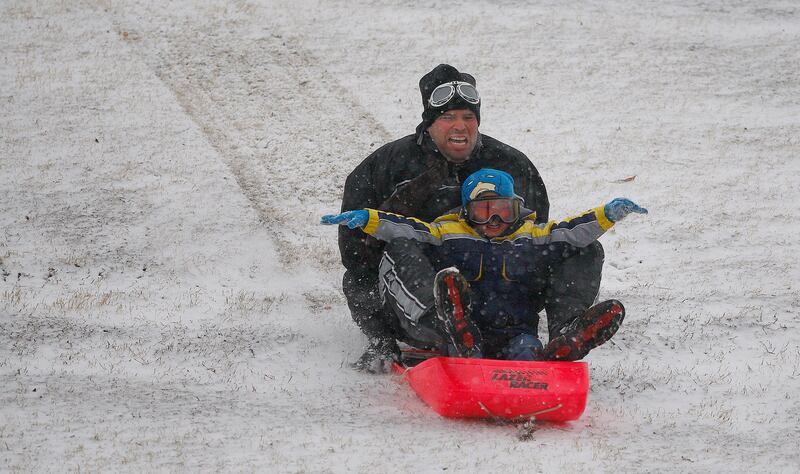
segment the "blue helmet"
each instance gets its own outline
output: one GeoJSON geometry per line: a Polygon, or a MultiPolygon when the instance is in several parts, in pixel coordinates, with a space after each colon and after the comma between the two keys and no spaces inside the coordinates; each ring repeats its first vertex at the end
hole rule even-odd
{"type": "Polygon", "coordinates": [[[503,171],[488,168],[484,168],[471,174],[464,182],[461,189],[462,205],[466,206],[468,202],[478,197],[481,193],[489,191],[493,192],[502,197],[515,197],[514,188],[514,181],[511,175],[503,171]]]}

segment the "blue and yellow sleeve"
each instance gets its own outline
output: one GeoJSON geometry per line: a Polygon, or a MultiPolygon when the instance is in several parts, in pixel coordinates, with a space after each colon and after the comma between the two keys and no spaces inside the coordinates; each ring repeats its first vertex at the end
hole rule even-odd
{"type": "Polygon", "coordinates": [[[369,220],[363,231],[383,241],[390,241],[397,238],[405,238],[438,245],[441,241],[441,233],[438,225],[433,225],[414,218],[404,216],[397,214],[371,209],[366,209],[369,213],[369,220]]]}
{"type": "Polygon", "coordinates": [[[550,221],[545,224],[537,225],[531,222],[526,224],[513,234],[512,238],[522,233],[530,235],[536,244],[545,244],[553,242],[564,242],[579,247],[587,246],[596,240],[615,224],[605,215],[604,206],[599,206],[582,214],[559,221],[550,221]]]}

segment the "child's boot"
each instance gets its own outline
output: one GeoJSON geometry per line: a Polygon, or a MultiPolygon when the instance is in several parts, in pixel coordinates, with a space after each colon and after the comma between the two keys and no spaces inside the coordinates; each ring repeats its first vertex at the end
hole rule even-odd
{"type": "Polygon", "coordinates": [[[470,318],[471,314],[471,302],[468,282],[457,269],[450,267],[437,272],[434,282],[434,296],[437,315],[442,324],[445,334],[455,351],[455,356],[462,357],[482,357],[482,341],[480,331],[470,318]]]}
{"type": "Polygon", "coordinates": [[[609,340],[617,331],[626,314],[622,303],[616,300],[608,300],[591,307],[583,315],[578,317],[562,330],[562,334],[551,340],[543,350],[543,360],[558,361],[573,361],[582,359],[594,348],[599,346],[609,340]]]}

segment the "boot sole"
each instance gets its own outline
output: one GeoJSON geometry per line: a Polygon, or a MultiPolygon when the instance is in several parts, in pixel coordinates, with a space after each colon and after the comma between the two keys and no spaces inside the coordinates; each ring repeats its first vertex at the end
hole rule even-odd
{"type": "Polygon", "coordinates": [[[473,324],[466,319],[465,314],[465,308],[461,297],[463,292],[468,288],[465,282],[459,273],[446,273],[442,278],[442,280],[447,291],[447,296],[439,294],[439,289],[440,285],[437,277],[435,300],[437,308],[437,315],[441,321],[445,324],[450,339],[460,356],[465,356],[476,349],[476,342],[474,334],[473,324]],[[452,319],[447,317],[446,300],[453,306],[452,313],[452,319]]]}
{"type": "Polygon", "coordinates": [[[591,307],[583,317],[590,324],[573,336],[563,335],[548,343],[549,350],[545,348],[545,353],[552,352],[547,358],[551,360],[579,360],[586,356],[588,352],[611,339],[620,327],[625,315],[624,308],[620,302],[615,300],[611,300],[591,307]],[[599,315],[594,313],[602,311],[599,315]],[[607,310],[602,308],[608,306],[607,310]]]}

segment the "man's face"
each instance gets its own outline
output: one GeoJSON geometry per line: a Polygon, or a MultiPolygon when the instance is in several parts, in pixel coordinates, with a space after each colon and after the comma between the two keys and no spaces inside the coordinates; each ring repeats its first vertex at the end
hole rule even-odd
{"type": "Polygon", "coordinates": [[[476,146],[478,134],[478,123],[476,115],[470,109],[453,109],[445,112],[436,119],[427,130],[438,149],[447,160],[454,163],[462,163],[466,161],[476,146]]]}

